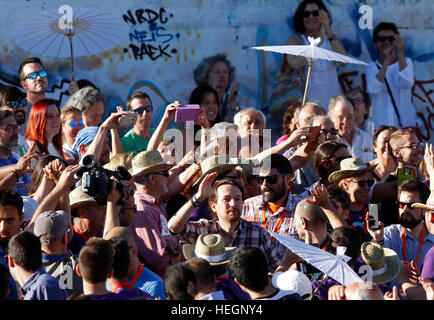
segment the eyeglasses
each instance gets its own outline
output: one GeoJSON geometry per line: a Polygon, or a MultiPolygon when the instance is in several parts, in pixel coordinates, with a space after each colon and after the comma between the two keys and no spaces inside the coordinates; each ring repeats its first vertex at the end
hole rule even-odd
{"type": "Polygon", "coordinates": [[[287,175],[285,174],[276,174],[274,175],[262,177],[260,176],[256,177],[257,180],[259,184],[263,184],[264,180],[266,180],[268,184],[273,184],[277,183],[278,177],[285,176],[287,175]]]}
{"type": "Polygon", "coordinates": [[[18,129],[18,131],[21,130],[21,125],[18,125],[10,124],[6,126],[0,127],[1,129],[5,129],[7,131],[11,133],[18,129]]]}
{"type": "Polygon", "coordinates": [[[393,42],[395,39],[395,37],[391,36],[378,36],[377,38],[378,42],[385,42],[387,39],[389,42],[393,42]]]}
{"type": "Polygon", "coordinates": [[[350,156],[343,156],[341,157],[335,157],[328,159],[331,161],[335,161],[340,163],[342,160],[350,158],[350,156]]]}
{"type": "Polygon", "coordinates": [[[312,13],[312,16],[317,17],[319,16],[319,11],[317,10],[309,11],[305,10],[303,13],[303,17],[306,18],[308,18],[312,13]]]}
{"type": "Polygon", "coordinates": [[[336,135],[338,132],[339,131],[334,128],[332,128],[328,130],[326,129],[321,129],[320,133],[325,134],[323,135],[327,135],[329,133],[332,135],[336,135]]]}
{"type": "Polygon", "coordinates": [[[353,180],[355,183],[356,181],[359,187],[363,187],[367,184],[370,188],[375,182],[375,180],[373,179],[369,180],[353,180]]]}
{"type": "Polygon", "coordinates": [[[70,120],[69,125],[71,128],[75,128],[79,125],[80,127],[84,127],[84,123],[83,120],[76,121],[74,120],[75,121],[71,121],[70,120]]]}
{"type": "Polygon", "coordinates": [[[12,108],[25,107],[27,105],[28,101],[25,99],[21,99],[23,100],[17,100],[7,101],[6,104],[7,104],[12,108]]]}
{"type": "Polygon", "coordinates": [[[419,149],[417,148],[422,148],[423,150],[424,146],[424,143],[422,142],[418,143],[411,143],[411,144],[407,146],[400,147],[397,149],[410,148],[414,150],[419,149]]]}
{"type": "Polygon", "coordinates": [[[152,112],[153,110],[153,106],[151,105],[148,106],[139,108],[140,109],[133,110],[137,113],[141,115],[142,114],[146,111],[147,112],[152,112]]]}
{"type": "Polygon", "coordinates": [[[46,70],[42,70],[38,72],[33,72],[28,74],[28,75],[25,76],[24,80],[28,79],[32,79],[33,80],[37,79],[38,75],[42,78],[48,77],[47,76],[48,74],[46,70]]]}
{"type": "Polygon", "coordinates": [[[159,172],[154,172],[151,174],[162,175],[166,177],[170,176],[169,175],[169,171],[157,171],[159,172]]]}
{"type": "Polygon", "coordinates": [[[354,98],[356,99],[351,99],[351,101],[355,104],[363,104],[364,102],[364,100],[360,98],[354,98]]]}
{"type": "Polygon", "coordinates": [[[417,202],[404,202],[398,201],[398,204],[399,208],[404,209],[405,205],[406,206],[411,209],[412,209],[412,205],[417,202]]]}

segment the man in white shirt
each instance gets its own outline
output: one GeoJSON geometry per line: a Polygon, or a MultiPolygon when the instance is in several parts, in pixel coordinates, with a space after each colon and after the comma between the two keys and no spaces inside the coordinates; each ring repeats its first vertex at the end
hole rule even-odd
{"type": "Polygon", "coordinates": [[[414,77],[413,64],[411,59],[404,56],[404,40],[400,36],[396,25],[392,23],[380,22],[373,31],[373,41],[379,52],[380,58],[370,63],[366,68],[367,90],[371,96],[373,109],[373,120],[375,129],[382,125],[394,126],[403,128],[408,127],[416,127],[417,114],[411,100],[412,94],[411,90],[414,83],[414,77]],[[389,92],[388,86],[393,97],[393,99],[389,92]]]}
{"type": "Polygon", "coordinates": [[[364,162],[368,162],[374,159],[373,146],[372,137],[364,131],[354,126],[354,108],[350,101],[343,95],[335,95],[329,102],[329,108],[328,115],[334,124],[335,127],[338,131],[338,136],[335,140],[346,145],[352,157],[357,158],[361,158],[364,162]]]}

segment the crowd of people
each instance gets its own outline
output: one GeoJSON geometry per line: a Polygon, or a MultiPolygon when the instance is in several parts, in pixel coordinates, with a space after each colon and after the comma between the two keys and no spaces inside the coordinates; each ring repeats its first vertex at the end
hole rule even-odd
{"type": "MultiPolygon", "coordinates": [[[[207,57],[192,72],[197,85],[192,92],[188,103],[200,105],[195,121],[178,124],[180,130],[168,130],[183,107],[179,101],[168,104],[156,128],[152,127],[154,109],[150,95],[142,91],[135,92],[126,100],[126,108],[119,106],[105,119],[106,102],[101,89],[88,80],[72,81],[69,90],[71,96],[64,106],[44,96],[48,86],[48,73],[39,57],[26,58],[19,67],[20,87],[1,86],[0,96],[0,300],[360,300],[434,300],[434,147],[422,142],[411,100],[413,72],[411,59],[404,57],[404,43],[394,23],[381,22],[372,33],[380,57],[367,67],[367,88],[342,93],[337,80],[337,63],[315,61],[306,104],[293,79],[286,82],[282,137],[268,145],[271,134],[263,111],[240,103],[237,96],[239,85],[235,80],[235,68],[223,54],[207,57]],[[348,283],[327,270],[315,260],[324,253],[328,264],[342,263],[347,273],[361,280],[348,283]],[[281,239],[278,235],[307,247],[299,252],[281,239]],[[120,129],[130,129],[121,136],[120,129]],[[319,253],[308,255],[315,248],[319,253]]],[[[346,54],[345,48],[333,32],[331,14],[321,0],[302,0],[294,14],[295,35],[287,40],[288,45],[307,43],[307,37],[321,38],[320,47],[346,54]]],[[[307,62],[304,57],[285,56],[281,71],[304,78],[307,62]]]]}

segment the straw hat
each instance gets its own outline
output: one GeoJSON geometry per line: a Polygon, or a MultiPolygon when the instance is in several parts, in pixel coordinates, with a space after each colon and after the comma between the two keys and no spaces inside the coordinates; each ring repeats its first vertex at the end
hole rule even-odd
{"type": "Polygon", "coordinates": [[[84,192],[81,186],[80,186],[76,188],[69,194],[70,204],[70,208],[73,209],[91,204],[96,204],[97,202],[94,198],[84,192]]]}
{"type": "Polygon", "coordinates": [[[294,291],[298,293],[302,299],[307,299],[311,295],[313,290],[311,282],[307,276],[303,273],[297,270],[289,270],[284,272],[277,272],[273,274],[272,281],[273,286],[282,290],[290,290],[294,291]]]}
{"type": "Polygon", "coordinates": [[[420,203],[414,203],[412,206],[412,208],[418,208],[423,209],[429,211],[433,211],[434,213],[434,206],[426,204],[420,203]]]}
{"type": "Polygon", "coordinates": [[[224,240],[220,234],[200,234],[197,240],[195,245],[184,244],[182,249],[184,256],[187,260],[196,257],[201,258],[208,261],[212,265],[219,265],[224,264],[229,262],[230,257],[236,249],[236,247],[225,247],[224,240]]]}
{"type": "Polygon", "coordinates": [[[202,173],[200,177],[193,185],[193,187],[201,183],[201,182],[206,176],[208,174],[215,172],[219,174],[225,173],[231,171],[238,165],[230,162],[226,154],[218,154],[209,157],[200,163],[201,171],[202,173]]]}
{"type": "Polygon", "coordinates": [[[259,171],[260,165],[259,161],[255,158],[230,158],[230,163],[234,163],[235,164],[241,168],[244,174],[249,175],[259,175],[259,171]]]}
{"type": "Polygon", "coordinates": [[[371,242],[364,242],[361,247],[361,255],[366,264],[372,268],[373,278],[373,282],[379,284],[383,284],[391,281],[396,278],[400,270],[400,260],[397,253],[391,249],[385,248],[378,244],[371,242]]]}
{"type": "Polygon", "coordinates": [[[329,179],[328,177],[330,183],[337,184],[343,179],[366,172],[374,170],[377,165],[369,166],[365,163],[359,158],[348,158],[340,161],[340,170],[334,172],[330,174],[329,179]]]}
{"type": "Polygon", "coordinates": [[[155,150],[149,151],[143,151],[139,153],[133,158],[132,163],[132,167],[129,171],[132,177],[149,174],[149,173],[161,171],[165,171],[173,167],[174,165],[166,163],[163,159],[159,151],[155,150]]]}

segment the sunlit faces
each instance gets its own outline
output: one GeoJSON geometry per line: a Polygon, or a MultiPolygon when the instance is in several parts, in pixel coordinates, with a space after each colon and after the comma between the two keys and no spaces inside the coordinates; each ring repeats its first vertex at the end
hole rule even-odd
{"type": "Polygon", "coordinates": [[[82,122],[82,116],[81,112],[77,111],[72,111],[70,112],[69,112],[65,120],[65,122],[62,128],[63,128],[63,133],[68,137],[75,139],[78,133],[83,127],[80,122],[81,120],[82,122]]]}
{"type": "MultiPolygon", "coordinates": [[[[400,142],[398,146],[396,146],[395,150],[398,149],[399,153],[397,154],[402,157],[402,161],[406,164],[417,166],[423,161],[424,153],[424,147],[418,146],[419,140],[416,135],[410,134],[406,134],[401,137],[400,142]]],[[[396,157],[397,151],[394,151],[396,157]]]]}
{"type": "Polygon", "coordinates": [[[60,118],[60,112],[57,106],[53,104],[51,104],[47,106],[46,111],[46,121],[44,134],[48,141],[51,142],[54,136],[59,133],[61,125],[60,118]]]}
{"type": "Polygon", "coordinates": [[[219,186],[217,190],[217,197],[215,202],[211,202],[210,206],[212,210],[217,216],[220,221],[234,222],[240,220],[243,204],[242,193],[238,186],[229,184],[225,184],[219,186]]]}
{"type": "Polygon", "coordinates": [[[321,129],[320,134],[318,138],[318,145],[322,144],[323,142],[332,140],[336,140],[336,137],[337,131],[334,126],[333,122],[327,117],[326,116],[322,116],[320,117],[315,117],[313,121],[312,126],[320,126],[321,129]]]}
{"type": "MultiPolygon", "coordinates": [[[[32,93],[37,94],[43,94],[48,88],[48,77],[43,78],[38,75],[37,79],[32,79],[28,78],[26,79],[21,81],[21,84],[23,88],[32,93]]],[[[22,72],[26,75],[27,75],[34,72],[38,72],[45,69],[38,63],[29,63],[24,65],[22,72]]]]}
{"type": "Polygon", "coordinates": [[[349,101],[344,101],[338,100],[335,105],[329,112],[329,117],[333,122],[335,127],[338,131],[339,136],[343,137],[347,136],[351,134],[353,130],[354,113],[354,109],[349,101]]]}
{"type": "Polygon", "coordinates": [[[261,193],[265,202],[276,203],[285,196],[286,196],[289,182],[291,178],[291,175],[284,175],[280,174],[275,168],[270,169],[272,170],[266,171],[261,171],[258,179],[260,184],[261,193]],[[266,178],[260,178],[264,176],[266,178]]]}
{"type": "Polygon", "coordinates": [[[407,228],[412,228],[416,227],[419,223],[423,221],[424,213],[424,209],[415,208],[411,208],[411,203],[422,202],[418,193],[416,192],[412,193],[404,191],[400,193],[398,200],[399,214],[399,221],[401,225],[407,228]]]}
{"type": "Polygon", "coordinates": [[[396,40],[390,41],[397,36],[399,35],[392,30],[382,30],[378,32],[377,36],[377,40],[375,41],[375,45],[381,54],[384,54],[384,52],[391,48],[396,44],[396,40]],[[384,39],[386,41],[380,41],[384,39]]]}
{"type": "Polygon", "coordinates": [[[102,101],[98,101],[92,105],[82,114],[83,120],[85,127],[92,126],[99,126],[100,123],[104,114],[104,104],[102,101]]]}
{"type": "Polygon", "coordinates": [[[218,104],[216,98],[216,96],[211,92],[207,92],[209,93],[205,93],[202,101],[200,104],[200,108],[204,110],[207,118],[208,122],[212,123],[217,118],[218,112],[218,104]]]}
{"type": "MultiPolygon", "coordinates": [[[[143,113],[138,113],[137,115],[137,119],[136,124],[145,127],[149,128],[151,126],[153,114],[153,111],[148,111],[144,110],[143,113]]],[[[146,98],[135,98],[131,101],[130,105],[131,111],[135,111],[141,109],[143,109],[151,105],[151,103],[150,99],[146,98]]]]}
{"type": "Polygon", "coordinates": [[[350,95],[350,97],[354,104],[355,108],[355,119],[354,121],[356,126],[360,127],[364,121],[365,119],[365,115],[368,111],[368,106],[366,106],[364,100],[363,96],[361,92],[355,92],[350,95]]]}
{"type": "Polygon", "coordinates": [[[376,157],[385,156],[389,156],[388,145],[389,138],[391,134],[394,131],[390,130],[383,130],[377,137],[377,138],[373,145],[374,151],[374,153],[378,156],[376,157]]]}
{"type": "Polygon", "coordinates": [[[221,89],[226,90],[229,84],[229,71],[228,67],[225,62],[221,61],[219,61],[212,66],[208,74],[208,85],[213,88],[219,91],[221,91],[217,89],[221,89]]]}
{"type": "Polygon", "coordinates": [[[0,148],[4,150],[3,151],[7,150],[10,151],[14,148],[13,147],[17,146],[18,140],[18,134],[21,128],[17,123],[14,116],[10,116],[2,120],[0,127],[0,148]]]}
{"type": "Polygon", "coordinates": [[[347,148],[345,147],[341,147],[335,152],[332,158],[327,160],[328,169],[330,173],[336,171],[340,170],[340,163],[343,159],[351,157],[350,156],[350,155],[347,148]]]}
{"type": "Polygon", "coordinates": [[[259,130],[259,134],[262,134],[264,129],[265,125],[264,121],[260,113],[253,110],[249,110],[243,114],[240,120],[240,126],[238,129],[241,137],[245,137],[252,133],[252,130],[257,129],[259,130]]]}
{"type": "Polygon", "coordinates": [[[18,211],[15,207],[9,206],[4,207],[0,206],[0,247],[7,247],[8,242],[10,239],[12,237],[20,231],[20,227],[23,222],[24,214],[18,215],[18,211]]]}
{"type": "Polygon", "coordinates": [[[372,172],[365,172],[364,174],[354,178],[350,178],[349,177],[350,181],[345,181],[343,188],[349,195],[352,203],[365,203],[368,198],[370,189],[372,185],[374,178],[372,172]],[[360,184],[364,184],[361,187],[360,184]]]}
{"type": "Polygon", "coordinates": [[[311,3],[306,6],[304,11],[306,12],[307,11],[311,13],[308,17],[304,17],[303,19],[303,23],[306,30],[306,32],[313,31],[317,31],[321,28],[321,23],[319,17],[312,14],[313,11],[320,11],[320,9],[318,5],[314,3],[311,3]]]}

